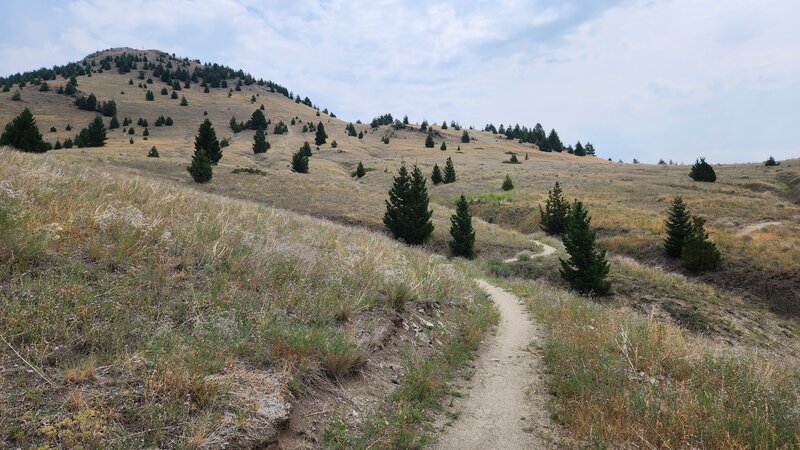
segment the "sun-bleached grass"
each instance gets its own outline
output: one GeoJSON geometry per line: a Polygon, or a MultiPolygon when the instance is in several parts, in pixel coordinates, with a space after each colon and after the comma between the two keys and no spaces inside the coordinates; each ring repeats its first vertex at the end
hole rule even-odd
{"type": "MultiPolygon", "coordinates": [[[[85,170],[56,161],[2,149],[0,201],[0,253],[5,257],[0,268],[0,326],[4,339],[54,384],[15,371],[1,376],[7,396],[0,400],[0,434],[22,445],[95,445],[106,443],[169,446],[199,439],[189,430],[201,420],[215,420],[231,409],[230,386],[213,378],[233,365],[280,368],[284,385],[291,378],[317,372],[341,378],[363,366],[365,352],[356,345],[351,319],[367,308],[383,307],[387,293],[400,289],[407,298],[466,306],[465,312],[453,310],[461,324],[447,317],[444,333],[460,336],[452,344],[475,339],[457,331],[483,318],[492,308],[473,308],[476,289],[464,276],[425,252],[404,246],[384,236],[250,203],[202,193],[166,183],[91,169],[85,170]],[[66,386],[82,386],[83,411],[64,411],[58,408],[66,386]],[[76,438],[72,424],[81,419],[98,432],[76,438]]],[[[2,364],[24,364],[5,345],[0,352],[2,364]]]]}
{"type": "Polygon", "coordinates": [[[795,360],[777,360],[743,347],[730,347],[693,335],[670,323],[646,317],[627,309],[609,306],[578,297],[545,281],[513,279],[504,282],[525,300],[536,318],[546,326],[547,334],[544,350],[553,415],[579,440],[598,447],[699,448],[793,448],[800,445],[800,368],[795,360]]]}

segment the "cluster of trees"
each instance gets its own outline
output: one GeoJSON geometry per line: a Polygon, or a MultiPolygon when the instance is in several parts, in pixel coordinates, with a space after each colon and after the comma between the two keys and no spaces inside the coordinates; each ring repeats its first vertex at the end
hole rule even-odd
{"type": "Polygon", "coordinates": [[[357,132],[355,127],[353,123],[348,123],[348,124],[345,129],[348,135],[353,137],[357,136],[357,132]]]}
{"type": "Polygon", "coordinates": [[[82,95],[75,100],[76,105],[80,110],[94,111],[98,112],[107,117],[111,117],[117,115],[117,106],[115,101],[113,100],[99,102],[94,94],[90,93],[88,97],[82,95]]]}
{"type": "Polygon", "coordinates": [[[269,123],[261,109],[256,109],[252,114],[250,119],[246,122],[237,122],[235,116],[233,116],[230,121],[230,126],[233,132],[236,133],[247,129],[256,130],[262,130],[266,131],[269,123]]]}
{"type": "Polygon", "coordinates": [[[573,147],[564,145],[555,129],[551,129],[549,135],[539,122],[534,127],[530,128],[518,124],[514,126],[509,125],[507,128],[502,124],[497,128],[492,124],[488,124],[484,127],[484,131],[503,135],[508,139],[514,139],[522,143],[528,143],[536,145],[541,151],[550,152],[566,152],[580,156],[595,156],[595,150],[592,144],[588,143],[584,146],[579,142],[573,147]]]}
{"type": "Polygon", "coordinates": [[[174,122],[172,118],[169,116],[165,117],[161,115],[154,121],[154,126],[158,127],[163,126],[173,126],[174,122]]]}
{"type": "Polygon", "coordinates": [[[564,199],[560,185],[556,182],[553,189],[549,190],[544,209],[540,204],[540,228],[548,234],[560,236],[569,257],[567,259],[559,258],[560,264],[560,275],[575,290],[582,294],[605,295],[610,291],[610,282],[606,280],[610,267],[605,257],[605,250],[597,250],[595,246],[596,234],[590,227],[591,218],[581,201],[576,200],[571,204],[564,199]]]}
{"type": "Polygon", "coordinates": [[[705,161],[705,158],[700,157],[692,166],[690,170],[689,176],[695,181],[706,182],[716,182],[716,175],[714,170],[712,166],[705,161]]]}
{"type": "Polygon", "coordinates": [[[394,119],[390,113],[379,116],[375,118],[371,121],[371,128],[377,128],[382,125],[391,125],[394,123],[394,119]]]}
{"type": "Polygon", "coordinates": [[[273,132],[273,134],[281,134],[288,133],[288,126],[282,121],[278,121],[280,122],[275,125],[273,132]]]}
{"type": "Polygon", "coordinates": [[[681,196],[676,196],[672,202],[665,223],[667,236],[664,242],[665,253],[672,258],[679,258],[686,269],[696,272],[701,272],[717,269],[721,263],[721,254],[714,243],[710,241],[704,227],[705,219],[697,216],[692,216],[681,196]]]}
{"type": "MultiPolygon", "coordinates": [[[[394,237],[410,245],[419,245],[425,242],[435,229],[431,219],[433,212],[429,207],[429,200],[425,178],[418,166],[414,166],[411,172],[402,164],[389,192],[389,198],[385,201],[386,209],[383,220],[384,224],[394,237]]],[[[456,206],[456,213],[451,216],[451,222],[449,246],[453,255],[471,258],[475,255],[474,245],[475,234],[468,202],[462,194],[456,206]]]]}
{"type": "Polygon", "coordinates": [[[452,160],[449,156],[446,161],[443,173],[437,164],[435,164],[432,170],[431,179],[434,185],[442,184],[447,184],[452,183],[456,181],[456,174],[452,160]]]}

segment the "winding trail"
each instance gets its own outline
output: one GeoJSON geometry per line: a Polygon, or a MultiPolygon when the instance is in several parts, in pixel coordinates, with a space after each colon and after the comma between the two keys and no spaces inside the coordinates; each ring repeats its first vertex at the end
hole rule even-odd
{"type": "Polygon", "coordinates": [[[545,408],[546,396],[541,371],[544,366],[540,353],[532,343],[543,342],[541,331],[537,323],[528,318],[525,308],[518,297],[482,280],[478,280],[480,287],[492,297],[500,312],[500,321],[495,335],[488,339],[476,362],[474,376],[469,382],[470,392],[465,398],[457,399],[454,406],[462,414],[440,439],[434,448],[441,449],[527,449],[552,447],[548,435],[555,429],[545,408]]]}
{"type": "Polygon", "coordinates": [[[520,261],[520,257],[527,254],[528,258],[542,257],[551,255],[556,253],[557,249],[545,243],[535,239],[531,239],[531,241],[543,247],[542,251],[535,254],[531,254],[526,251],[521,252],[512,258],[504,260],[505,263],[512,263],[520,261]]]}

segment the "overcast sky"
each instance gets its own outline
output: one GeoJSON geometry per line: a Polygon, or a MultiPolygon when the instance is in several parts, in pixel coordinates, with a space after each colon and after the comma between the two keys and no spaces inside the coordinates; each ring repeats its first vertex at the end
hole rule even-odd
{"type": "Polygon", "coordinates": [[[533,125],[539,121],[548,130],[554,127],[566,143],[592,141],[601,156],[654,163],[660,158],[689,162],[701,155],[713,162],[763,161],[771,154],[777,158],[800,157],[800,0],[743,0],[399,1],[387,0],[353,1],[327,0],[262,1],[239,0],[169,1],[130,0],[24,1],[5,0],[0,7],[0,73],[7,74],[77,60],[96,50],[122,46],[152,48],[244,69],[258,78],[271,79],[329,109],[345,120],[367,120],[387,112],[416,121],[456,121],[481,128],[487,123],[533,125]]]}

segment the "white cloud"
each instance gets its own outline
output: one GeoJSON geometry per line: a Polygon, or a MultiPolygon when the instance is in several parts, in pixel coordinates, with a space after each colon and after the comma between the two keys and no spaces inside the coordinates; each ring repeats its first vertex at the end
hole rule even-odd
{"type": "Polygon", "coordinates": [[[781,98],[800,99],[800,28],[793,24],[800,15],[800,3],[789,0],[769,0],[757,3],[745,0],[636,0],[600,7],[595,3],[508,0],[497,2],[366,0],[298,0],[291,2],[244,0],[173,1],[133,0],[124,3],[108,0],[77,0],[64,7],[49,28],[62,31],[34,46],[0,45],[0,69],[14,71],[76,59],[94,50],[114,46],[157,48],[184,56],[223,63],[281,83],[348,119],[368,119],[380,113],[409,114],[412,119],[453,120],[482,127],[486,122],[531,124],[541,122],[571,142],[590,139],[609,156],[655,160],[662,156],[691,161],[698,152],[712,150],[726,159],[764,159],[749,154],[746,123],[754,123],[772,131],[772,139],[760,142],[780,158],[797,152],[781,98]],[[715,141],[716,149],[708,149],[709,140],[715,141]]]}

